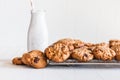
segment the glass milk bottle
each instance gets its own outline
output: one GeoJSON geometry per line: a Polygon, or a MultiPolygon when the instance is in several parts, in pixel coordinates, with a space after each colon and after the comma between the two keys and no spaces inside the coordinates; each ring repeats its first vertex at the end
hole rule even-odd
{"type": "Polygon", "coordinates": [[[35,50],[39,50],[44,51],[44,50],[48,45],[48,34],[46,22],[45,17],[45,11],[43,10],[33,11],[32,9],[31,14],[31,21],[29,27],[28,34],[27,45],[28,51],[35,50]]]}

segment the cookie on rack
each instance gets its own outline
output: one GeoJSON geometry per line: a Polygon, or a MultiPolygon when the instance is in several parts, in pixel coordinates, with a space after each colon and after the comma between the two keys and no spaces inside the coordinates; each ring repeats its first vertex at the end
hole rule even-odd
{"type": "Polygon", "coordinates": [[[57,43],[61,43],[67,45],[69,48],[71,50],[82,47],[84,46],[84,42],[83,42],[80,40],[68,38],[64,38],[66,39],[61,39],[56,42],[57,43]]]}
{"type": "Polygon", "coordinates": [[[27,65],[35,68],[43,68],[47,66],[47,60],[44,55],[43,52],[42,52],[38,50],[33,50],[27,53],[23,54],[22,58],[22,62],[27,65]]]}
{"type": "Polygon", "coordinates": [[[23,65],[22,58],[20,57],[15,57],[14,59],[13,57],[12,63],[16,65],[23,65]]]}
{"type": "Polygon", "coordinates": [[[109,43],[109,47],[116,52],[116,54],[115,59],[119,61],[120,61],[120,40],[116,40],[118,39],[114,40],[110,40],[109,43]]]}
{"type": "Polygon", "coordinates": [[[109,46],[110,48],[116,45],[120,45],[120,40],[115,39],[113,40],[109,40],[109,46]]]}
{"type": "Polygon", "coordinates": [[[100,46],[96,46],[96,47],[93,51],[94,57],[99,60],[107,61],[108,60],[112,60],[116,55],[116,54],[113,50],[108,47],[100,46]]]}
{"type": "Polygon", "coordinates": [[[69,50],[73,50],[74,48],[73,44],[75,41],[73,39],[69,38],[63,38],[65,39],[61,39],[54,43],[53,45],[57,43],[59,43],[64,44],[68,46],[69,50]]]}
{"type": "Polygon", "coordinates": [[[46,57],[50,60],[54,61],[55,62],[63,62],[69,58],[71,53],[68,45],[64,44],[60,42],[56,42],[58,43],[55,43],[47,48],[46,47],[44,54],[45,52],[46,57]]]}
{"type": "Polygon", "coordinates": [[[109,47],[109,44],[108,44],[104,42],[95,44],[91,43],[86,43],[85,46],[88,47],[89,50],[93,51],[96,47],[96,46],[109,47]]]}
{"type": "Polygon", "coordinates": [[[118,45],[114,45],[110,48],[116,52],[116,54],[115,59],[119,61],[120,61],[120,45],[116,44],[118,45]]]}
{"type": "Polygon", "coordinates": [[[78,48],[74,50],[73,51],[71,55],[73,59],[75,59],[81,62],[85,62],[89,61],[93,59],[93,55],[91,51],[92,50],[88,50],[87,47],[80,47],[82,48],[78,48]]]}

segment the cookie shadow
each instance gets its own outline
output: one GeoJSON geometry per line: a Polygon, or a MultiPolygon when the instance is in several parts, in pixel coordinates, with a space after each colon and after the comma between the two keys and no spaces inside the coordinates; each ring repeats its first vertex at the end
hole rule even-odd
{"type": "Polygon", "coordinates": [[[34,69],[30,67],[29,66],[21,65],[16,65],[12,64],[12,61],[10,60],[5,59],[1,59],[0,62],[1,63],[0,67],[5,68],[9,68],[13,69],[11,68],[16,69],[34,69]]]}

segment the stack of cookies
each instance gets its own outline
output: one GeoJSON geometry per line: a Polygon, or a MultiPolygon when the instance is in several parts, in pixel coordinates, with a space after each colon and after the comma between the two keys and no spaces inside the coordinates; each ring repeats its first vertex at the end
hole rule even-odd
{"type": "Polygon", "coordinates": [[[17,57],[12,60],[13,64],[21,65],[22,64],[36,68],[43,68],[47,66],[47,59],[52,61],[54,62],[61,63],[67,60],[68,59],[75,59],[79,61],[80,62],[86,62],[90,61],[94,59],[106,61],[110,61],[114,59],[120,61],[120,40],[111,40],[110,39],[109,44],[105,43],[105,42],[97,44],[90,43],[86,43],[80,40],[73,39],[65,38],[67,39],[63,39],[59,40],[46,48],[44,52],[42,52],[38,50],[34,50],[27,53],[24,53],[22,57],[17,57]]]}

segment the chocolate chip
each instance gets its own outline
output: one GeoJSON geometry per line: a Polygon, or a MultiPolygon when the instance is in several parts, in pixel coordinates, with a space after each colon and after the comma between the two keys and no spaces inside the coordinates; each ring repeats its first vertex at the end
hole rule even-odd
{"type": "Polygon", "coordinates": [[[84,47],[84,44],[79,44],[75,43],[72,45],[76,48],[80,48],[84,47]]]}
{"type": "Polygon", "coordinates": [[[21,60],[21,58],[18,58],[18,60],[21,60]]]}
{"type": "Polygon", "coordinates": [[[92,51],[92,48],[88,48],[88,50],[92,51]]]}
{"type": "Polygon", "coordinates": [[[89,56],[85,53],[84,56],[87,57],[89,56]]]}
{"type": "Polygon", "coordinates": [[[38,62],[40,59],[41,58],[35,57],[34,60],[35,63],[39,63],[38,62]]]}

